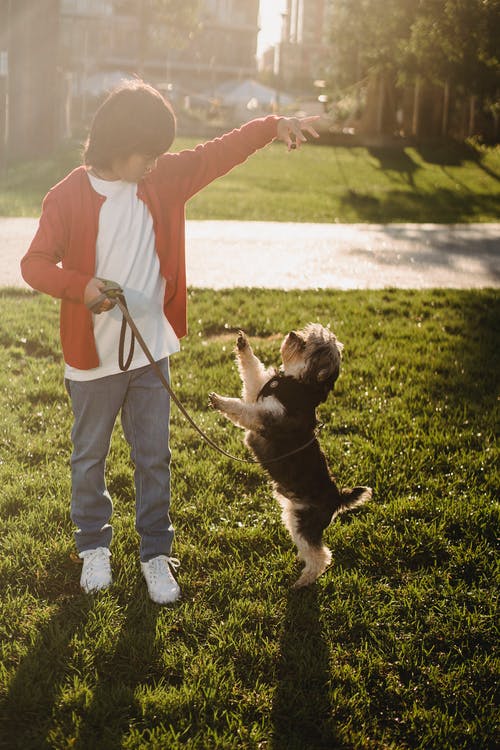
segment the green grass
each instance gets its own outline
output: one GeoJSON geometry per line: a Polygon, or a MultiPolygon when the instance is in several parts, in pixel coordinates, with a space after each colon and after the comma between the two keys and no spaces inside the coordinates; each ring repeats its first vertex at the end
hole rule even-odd
{"type": "Polygon", "coordinates": [[[241,432],[205,407],[210,389],[235,396],[239,388],[231,353],[236,328],[245,327],[263,360],[276,363],[280,334],[312,320],[331,325],[345,345],[344,368],[334,393],[320,409],[323,448],[341,484],[369,483],[375,490],[372,503],[335,521],[325,535],[334,557],[332,566],[309,590],[291,591],[299,567],[262,470],[235,463],[211,452],[174,408],[172,425],[173,507],[183,600],[175,607],[159,608],[149,601],[139,569],[131,466],[120,428],[115,431],[109,463],[108,486],[114,499],[113,588],[90,598],[79,590],[80,565],[74,553],[69,510],[70,407],[62,384],[56,301],[17,290],[0,292],[0,340],[3,355],[0,376],[0,590],[0,746],[11,749],[74,748],[315,750],[485,749],[497,747],[498,632],[497,619],[498,455],[497,447],[500,298],[498,291],[250,292],[190,291],[190,333],[172,364],[172,384],[195,418],[226,448],[244,456],[241,432]]]}
{"type": "MultiPolygon", "coordinates": [[[[451,143],[440,145],[387,149],[334,147],[309,145],[297,153],[287,153],[282,143],[268,146],[230,174],[215,182],[192,199],[188,206],[188,217],[192,219],[233,219],[313,222],[432,222],[443,223],[500,221],[500,147],[488,148],[451,143]]],[[[0,216],[38,216],[43,195],[73,167],[79,163],[78,149],[68,147],[51,158],[11,166],[2,177],[0,185],[0,216]]],[[[179,138],[175,148],[192,147],[196,141],[179,138]]]]}

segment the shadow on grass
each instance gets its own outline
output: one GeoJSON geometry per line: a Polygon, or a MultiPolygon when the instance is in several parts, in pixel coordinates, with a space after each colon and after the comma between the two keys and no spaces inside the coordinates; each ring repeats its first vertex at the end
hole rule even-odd
{"type": "Polygon", "coordinates": [[[155,669],[156,658],[155,639],[155,631],[159,608],[145,599],[143,582],[139,580],[130,598],[125,620],[113,652],[104,655],[97,666],[97,677],[91,703],[82,710],[78,739],[74,747],[80,750],[94,749],[111,750],[122,748],[123,739],[134,721],[139,719],[134,696],[135,690],[139,684],[147,683],[155,669]]]}
{"type": "Polygon", "coordinates": [[[350,213],[354,211],[357,220],[377,223],[398,222],[411,222],[454,223],[484,220],[497,220],[500,212],[500,200],[497,195],[465,193],[453,189],[443,188],[435,188],[431,193],[417,192],[406,189],[385,191],[376,197],[369,193],[364,193],[358,190],[348,190],[340,200],[343,209],[350,213]]]}
{"type": "Polygon", "coordinates": [[[471,187],[459,179],[456,172],[451,173],[447,170],[452,167],[461,167],[467,162],[472,162],[494,181],[500,181],[500,175],[485,164],[480,151],[466,144],[442,143],[423,143],[416,146],[416,151],[424,162],[439,168],[453,186],[449,188],[437,187],[428,192],[415,189],[414,176],[420,167],[403,148],[368,148],[370,155],[379,161],[380,168],[390,176],[395,175],[397,180],[403,177],[411,189],[394,190],[382,193],[378,196],[357,190],[348,190],[341,202],[347,208],[354,209],[359,220],[384,223],[401,221],[447,223],[456,223],[464,221],[481,220],[497,221],[500,214],[500,200],[498,195],[489,194],[486,187],[483,193],[478,193],[475,185],[471,187]]]}
{"type": "Polygon", "coordinates": [[[483,290],[478,292],[465,291],[456,293],[456,297],[451,299],[449,294],[441,303],[449,312],[449,321],[445,326],[450,348],[443,356],[443,361],[437,363],[434,372],[429,374],[429,381],[424,386],[432,399],[442,399],[448,394],[453,394],[454,403],[462,403],[466,411],[477,414],[478,421],[483,419],[482,414],[496,411],[498,407],[498,375],[500,368],[500,352],[498,332],[500,328],[500,292],[496,290],[483,290]]]}
{"type": "Polygon", "coordinates": [[[398,180],[401,176],[410,186],[414,187],[414,174],[420,167],[404,149],[371,147],[368,150],[369,154],[379,162],[379,167],[382,171],[396,173],[398,180]]]}
{"type": "Polygon", "coordinates": [[[494,180],[500,181],[500,175],[484,163],[484,154],[478,149],[473,146],[466,143],[457,143],[451,144],[447,141],[439,143],[422,143],[417,146],[416,149],[423,160],[430,164],[446,167],[462,166],[466,161],[473,162],[490,177],[494,180]]]}
{"type": "Polygon", "coordinates": [[[22,660],[9,686],[8,692],[0,704],[0,747],[23,750],[34,750],[50,746],[46,739],[51,727],[54,708],[72,654],[71,641],[84,625],[93,607],[92,600],[87,600],[82,604],[79,599],[63,600],[48,622],[40,628],[36,639],[22,660]]]}
{"type": "Polygon", "coordinates": [[[122,738],[137,715],[133,693],[139,683],[147,681],[155,665],[155,633],[158,608],[145,599],[143,587],[139,581],[128,605],[125,620],[111,648],[107,651],[101,642],[90,645],[87,657],[81,646],[75,651],[75,642],[85,637],[84,632],[91,619],[100,620],[104,614],[99,611],[99,597],[110,596],[107,592],[93,597],[80,596],[62,601],[48,622],[40,629],[35,641],[21,662],[4,698],[0,703],[0,746],[15,750],[38,750],[63,745],[86,750],[90,748],[108,750],[122,747],[122,738]]]}
{"type": "Polygon", "coordinates": [[[275,694],[272,713],[273,731],[273,750],[342,750],[343,745],[339,742],[333,721],[329,693],[329,650],[321,629],[317,587],[313,586],[301,591],[290,591],[280,646],[281,659],[278,668],[278,685],[275,694]]]}
{"type": "Polygon", "coordinates": [[[464,143],[457,143],[446,141],[438,142],[421,142],[415,147],[421,158],[429,164],[440,166],[457,167],[461,166],[467,161],[479,161],[479,156],[475,149],[470,148],[464,143]]]}

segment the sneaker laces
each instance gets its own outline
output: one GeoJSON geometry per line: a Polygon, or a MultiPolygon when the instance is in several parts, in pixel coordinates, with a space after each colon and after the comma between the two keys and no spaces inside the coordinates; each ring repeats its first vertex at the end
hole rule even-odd
{"type": "Polygon", "coordinates": [[[87,567],[92,567],[96,564],[100,564],[107,561],[111,554],[108,548],[102,547],[98,548],[84,551],[79,555],[86,563],[87,567]]]}
{"type": "Polygon", "coordinates": [[[175,570],[177,570],[181,564],[179,559],[163,555],[161,555],[151,559],[148,565],[151,577],[155,579],[163,574],[167,573],[170,578],[174,581],[173,575],[170,569],[170,565],[175,570]]]}
{"type": "Polygon", "coordinates": [[[109,559],[111,555],[110,550],[104,547],[100,547],[95,549],[83,551],[79,556],[83,559],[83,565],[81,583],[85,590],[89,585],[93,590],[93,583],[99,588],[103,579],[111,581],[110,572],[110,564],[109,559]]]}

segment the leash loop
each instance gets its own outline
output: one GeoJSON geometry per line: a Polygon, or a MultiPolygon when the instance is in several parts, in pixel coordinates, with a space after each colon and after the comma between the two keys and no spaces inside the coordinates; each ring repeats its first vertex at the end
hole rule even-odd
{"type": "MultiPolygon", "coordinates": [[[[128,309],[124,293],[120,285],[116,282],[105,279],[99,279],[104,285],[101,289],[101,294],[86,305],[92,313],[97,314],[101,312],[101,306],[104,301],[110,301],[113,307],[120,301],[120,310],[123,306],[128,309]]],[[[122,309],[122,321],[120,333],[119,344],[118,363],[121,371],[128,371],[133,358],[135,343],[135,335],[133,329],[130,327],[130,341],[129,350],[126,361],[124,361],[125,339],[126,336],[127,322],[122,309]]]]}

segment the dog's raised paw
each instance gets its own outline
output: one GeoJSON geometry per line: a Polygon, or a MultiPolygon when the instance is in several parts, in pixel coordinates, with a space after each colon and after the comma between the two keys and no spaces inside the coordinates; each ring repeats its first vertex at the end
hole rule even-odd
{"type": "Polygon", "coordinates": [[[210,407],[215,409],[219,409],[220,403],[220,397],[217,393],[213,392],[210,392],[208,398],[208,402],[210,407]]]}
{"type": "Polygon", "coordinates": [[[242,331],[240,329],[238,336],[236,344],[239,351],[243,350],[247,347],[249,343],[246,334],[242,331]]]}

